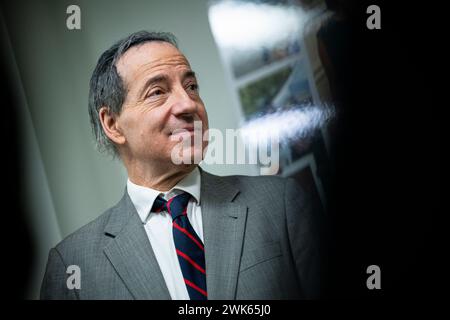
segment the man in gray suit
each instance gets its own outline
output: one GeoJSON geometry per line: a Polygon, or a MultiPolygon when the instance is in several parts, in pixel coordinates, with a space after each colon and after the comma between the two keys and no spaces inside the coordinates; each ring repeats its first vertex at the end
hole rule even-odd
{"type": "MultiPolygon", "coordinates": [[[[199,95],[196,77],[184,55],[178,50],[173,36],[166,33],[152,33],[140,31],[118,42],[102,54],[93,73],[90,84],[89,112],[94,133],[99,147],[120,157],[128,172],[127,187],[121,200],[96,219],[69,236],[51,250],[41,290],[41,299],[286,299],[317,298],[319,293],[319,245],[314,213],[307,195],[293,180],[274,177],[214,176],[200,169],[196,163],[174,164],[172,152],[179,141],[205,133],[208,128],[208,120],[204,105],[199,95]],[[79,287],[69,286],[67,269],[76,266],[79,271],[79,287]],[[203,132],[195,132],[194,121],[201,121],[203,132]],[[183,203],[176,199],[186,199],[183,203]]],[[[199,145],[192,143],[189,147],[193,158],[203,156],[207,141],[199,145]]]]}

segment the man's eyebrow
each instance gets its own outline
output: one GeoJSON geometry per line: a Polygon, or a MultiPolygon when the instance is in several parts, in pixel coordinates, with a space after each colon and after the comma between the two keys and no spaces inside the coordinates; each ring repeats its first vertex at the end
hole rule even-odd
{"type": "Polygon", "coordinates": [[[184,73],[182,77],[182,79],[183,81],[187,79],[188,78],[192,78],[196,79],[196,75],[194,71],[190,70],[189,70],[185,72],[184,73]]]}
{"type": "Polygon", "coordinates": [[[153,84],[161,82],[168,82],[168,77],[165,75],[157,75],[153,77],[152,77],[147,80],[146,81],[144,85],[140,91],[139,96],[142,96],[147,88],[153,84]]]}
{"type": "MultiPolygon", "coordinates": [[[[153,84],[161,82],[167,82],[169,81],[168,76],[164,75],[157,75],[153,77],[152,77],[147,80],[142,88],[139,93],[139,96],[142,96],[147,88],[153,84]]],[[[185,72],[184,73],[182,77],[182,81],[186,80],[188,78],[195,78],[196,80],[196,75],[194,71],[190,70],[189,70],[185,72]]]]}

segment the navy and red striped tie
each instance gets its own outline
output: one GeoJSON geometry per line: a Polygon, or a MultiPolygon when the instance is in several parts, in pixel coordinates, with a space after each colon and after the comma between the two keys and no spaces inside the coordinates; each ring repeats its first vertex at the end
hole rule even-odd
{"type": "Polygon", "coordinates": [[[188,219],[187,212],[187,206],[191,196],[186,192],[172,198],[167,201],[159,196],[155,201],[152,210],[155,212],[166,211],[171,215],[173,220],[172,225],[172,230],[176,251],[188,293],[191,300],[206,300],[207,296],[205,262],[204,246],[201,240],[196,233],[188,219]]]}

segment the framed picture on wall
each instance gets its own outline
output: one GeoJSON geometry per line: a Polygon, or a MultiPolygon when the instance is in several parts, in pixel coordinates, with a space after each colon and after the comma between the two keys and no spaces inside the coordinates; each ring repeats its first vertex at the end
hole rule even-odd
{"type": "Polygon", "coordinates": [[[276,6],[269,1],[244,1],[236,2],[217,0],[210,2],[209,13],[210,25],[222,59],[227,77],[232,90],[233,99],[238,107],[241,127],[256,123],[263,123],[264,130],[281,132],[280,141],[280,174],[304,156],[312,152],[311,147],[312,141],[306,133],[310,126],[304,121],[309,115],[309,109],[313,103],[313,93],[314,85],[311,81],[308,59],[302,37],[302,25],[307,20],[307,15],[300,7],[292,5],[292,1],[278,1],[276,6]]]}

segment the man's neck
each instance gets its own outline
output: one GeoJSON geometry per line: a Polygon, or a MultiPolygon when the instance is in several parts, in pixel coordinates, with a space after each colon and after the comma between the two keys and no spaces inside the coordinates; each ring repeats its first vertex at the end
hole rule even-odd
{"type": "Polygon", "coordinates": [[[138,185],[154,189],[162,192],[168,191],[173,188],[176,184],[188,175],[196,168],[196,165],[185,166],[181,165],[181,166],[172,167],[168,168],[159,168],[161,169],[154,168],[143,170],[143,168],[135,167],[133,166],[127,169],[129,178],[131,182],[138,185]]]}

